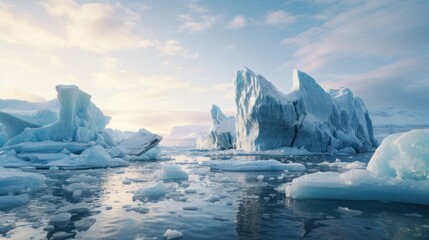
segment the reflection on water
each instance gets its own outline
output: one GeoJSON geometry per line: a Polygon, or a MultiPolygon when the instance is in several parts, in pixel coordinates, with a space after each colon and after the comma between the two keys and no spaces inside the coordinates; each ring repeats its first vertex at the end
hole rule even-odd
{"type": "Polygon", "coordinates": [[[187,152],[176,150],[169,153],[175,159],[158,162],[134,162],[128,168],[67,171],[37,171],[48,177],[47,186],[39,192],[33,194],[28,205],[0,212],[0,238],[23,239],[31,237],[35,239],[161,239],[164,232],[168,229],[180,230],[184,235],[183,239],[298,239],[302,238],[321,239],[429,239],[429,208],[425,206],[380,202],[312,200],[300,200],[286,199],[284,193],[274,189],[305,172],[213,172],[197,163],[210,159],[242,159],[249,160],[274,158],[284,162],[290,161],[303,163],[309,168],[307,172],[340,170],[318,165],[322,161],[334,162],[338,159],[349,162],[356,161],[368,162],[371,154],[363,154],[351,156],[314,155],[308,156],[244,156],[221,155],[213,152],[187,152]],[[178,190],[156,201],[133,201],[133,192],[159,181],[157,172],[165,163],[176,163],[189,173],[189,180],[178,182],[178,190]],[[72,216],[64,228],[52,225],[49,219],[60,212],[69,212],[72,216]],[[257,181],[258,175],[264,175],[264,182],[257,181]]]}

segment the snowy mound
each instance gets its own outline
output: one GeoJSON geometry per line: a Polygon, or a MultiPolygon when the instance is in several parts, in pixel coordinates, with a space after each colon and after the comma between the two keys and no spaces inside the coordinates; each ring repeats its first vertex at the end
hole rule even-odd
{"type": "Polygon", "coordinates": [[[312,77],[301,71],[294,70],[293,77],[293,86],[290,93],[286,95],[282,93],[270,82],[260,75],[256,75],[250,70],[246,68],[237,72],[234,82],[235,86],[237,113],[236,119],[237,131],[237,148],[249,151],[265,150],[286,147],[304,148],[313,152],[326,152],[343,151],[348,153],[369,151],[377,145],[373,135],[371,121],[364,103],[360,98],[353,96],[352,92],[346,88],[326,91],[321,88],[312,77]]]}
{"type": "Polygon", "coordinates": [[[328,199],[359,200],[380,200],[400,202],[429,205],[429,129],[415,130],[406,133],[393,135],[384,140],[370,161],[366,170],[359,170],[355,169],[344,173],[329,172],[323,173],[320,172],[303,176],[295,179],[290,183],[286,184],[285,191],[287,197],[307,199],[309,198],[328,199]]]}
{"type": "Polygon", "coordinates": [[[106,126],[110,122],[110,117],[105,116],[97,106],[91,102],[91,96],[81,90],[76,86],[65,86],[61,85],[56,87],[58,100],[60,104],[59,116],[58,120],[52,123],[46,122],[46,125],[40,126],[41,121],[37,122],[34,118],[19,118],[11,114],[6,113],[0,116],[3,120],[15,118],[19,120],[14,130],[16,134],[6,141],[0,151],[0,166],[17,167],[28,165],[43,168],[48,168],[51,166],[60,166],[64,168],[86,168],[109,167],[127,166],[128,162],[115,157],[122,157],[125,155],[121,150],[116,148],[115,144],[109,134],[104,131],[106,126]],[[22,128],[23,124],[27,127],[22,128]]]}
{"type": "Polygon", "coordinates": [[[223,150],[235,148],[236,135],[235,130],[235,118],[231,116],[232,117],[227,117],[221,110],[217,105],[212,105],[211,111],[211,115],[213,123],[208,133],[201,135],[197,138],[196,144],[196,148],[201,149],[219,149],[223,150]]]}
{"type": "Polygon", "coordinates": [[[160,144],[164,146],[190,147],[195,148],[197,137],[209,131],[210,127],[211,126],[203,125],[185,125],[183,126],[177,126],[172,128],[168,136],[164,138],[162,142],[160,144]]]}

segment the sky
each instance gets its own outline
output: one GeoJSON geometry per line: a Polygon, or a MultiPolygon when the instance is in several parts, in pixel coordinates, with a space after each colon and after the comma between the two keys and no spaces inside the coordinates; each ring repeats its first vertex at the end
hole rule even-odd
{"type": "Polygon", "coordinates": [[[210,109],[212,104],[217,104],[228,114],[235,114],[233,78],[236,71],[246,66],[270,80],[285,94],[291,89],[293,68],[297,68],[311,75],[325,88],[347,87],[364,100],[368,108],[395,106],[401,108],[429,112],[429,8],[429,1],[421,0],[408,1],[392,0],[363,1],[345,0],[287,0],[218,0],[214,1],[192,0],[112,1],[47,0],[36,1],[16,0],[0,0],[0,98],[33,101],[46,101],[56,97],[55,86],[59,84],[73,84],[92,95],[92,101],[112,118],[109,127],[125,130],[136,130],[143,127],[151,131],[166,135],[173,126],[189,124],[210,124],[210,109]]]}

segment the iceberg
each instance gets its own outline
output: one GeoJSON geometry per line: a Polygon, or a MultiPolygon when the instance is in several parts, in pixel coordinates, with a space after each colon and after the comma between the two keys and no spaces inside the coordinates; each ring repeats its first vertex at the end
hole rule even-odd
{"type": "Polygon", "coordinates": [[[225,150],[235,148],[236,135],[235,130],[235,119],[233,116],[227,117],[221,110],[217,105],[212,105],[211,111],[211,115],[213,124],[210,129],[208,133],[199,136],[196,141],[196,149],[216,149],[225,150]]]}
{"type": "MultiPolygon", "coordinates": [[[[31,166],[42,168],[59,167],[63,169],[100,168],[128,166],[130,163],[120,158],[125,158],[127,154],[139,156],[157,145],[162,138],[143,129],[133,135],[127,132],[122,132],[111,130],[106,130],[106,125],[110,122],[110,117],[104,115],[102,111],[91,101],[91,96],[73,85],[60,85],[56,87],[59,108],[57,112],[56,101],[51,101],[45,104],[25,103],[14,100],[9,101],[10,105],[19,105],[22,109],[11,110],[11,106],[7,105],[7,101],[1,101],[0,122],[7,136],[0,134],[0,138],[4,143],[0,151],[0,166],[15,167],[31,166]],[[51,106],[53,110],[39,109],[45,106],[51,106]],[[115,134],[113,138],[108,132],[115,134]]],[[[159,154],[157,149],[151,156],[159,154]]]]}
{"type": "Polygon", "coordinates": [[[305,73],[295,69],[293,73],[293,86],[289,94],[283,94],[273,84],[260,75],[257,75],[247,68],[237,71],[234,82],[235,87],[237,112],[236,116],[237,148],[247,151],[269,150],[284,147],[304,148],[312,152],[362,152],[369,151],[376,147],[377,143],[373,136],[372,124],[367,110],[363,102],[359,97],[355,97],[349,89],[345,88],[326,91],[319,86],[313,78],[305,73]]]}
{"type": "Polygon", "coordinates": [[[344,173],[330,172],[321,172],[305,175],[295,179],[291,183],[287,183],[285,187],[285,192],[287,197],[300,199],[308,199],[312,198],[321,199],[364,200],[371,200],[401,202],[407,203],[429,205],[429,129],[421,129],[392,135],[384,139],[381,144],[372,157],[366,169],[354,169],[344,173]]]}

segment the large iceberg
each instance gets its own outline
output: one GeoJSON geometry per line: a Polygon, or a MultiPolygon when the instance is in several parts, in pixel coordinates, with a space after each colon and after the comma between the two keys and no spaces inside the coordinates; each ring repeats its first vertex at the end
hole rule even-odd
{"type": "Polygon", "coordinates": [[[295,179],[290,183],[286,184],[285,191],[287,197],[302,199],[316,198],[321,199],[364,200],[379,200],[400,202],[429,205],[429,129],[423,129],[421,130],[414,130],[409,132],[392,135],[384,139],[381,145],[376,151],[370,161],[366,170],[355,169],[344,173],[330,172],[320,172],[303,176],[295,179]]]}
{"type": "Polygon", "coordinates": [[[235,118],[232,116],[229,117],[225,115],[217,105],[212,105],[211,111],[211,115],[213,124],[210,129],[208,133],[199,136],[196,141],[196,148],[201,149],[219,149],[223,150],[235,148],[236,135],[235,130],[235,118]]]}
{"type": "Polygon", "coordinates": [[[249,151],[274,149],[284,147],[291,147],[304,148],[313,152],[332,152],[336,151],[353,152],[365,152],[373,149],[377,144],[373,136],[372,124],[365,106],[360,98],[353,96],[352,92],[346,88],[326,91],[320,87],[312,77],[298,70],[293,71],[293,86],[289,94],[283,94],[270,82],[261,75],[257,75],[247,68],[237,72],[234,83],[235,87],[237,112],[236,118],[237,142],[237,148],[249,151]]]}
{"type": "Polygon", "coordinates": [[[13,167],[19,167],[27,165],[43,168],[47,168],[51,166],[59,166],[63,168],[86,168],[109,167],[127,166],[128,162],[121,159],[128,155],[140,155],[158,144],[160,137],[147,131],[141,131],[128,139],[121,140],[119,144],[106,131],[106,125],[110,122],[110,117],[104,115],[100,109],[91,101],[91,96],[73,85],[60,85],[56,87],[58,100],[60,107],[59,113],[56,120],[44,110],[49,117],[39,117],[43,112],[38,111],[39,115],[21,115],[4,111],[0,112],[0,121],[12,134],[8,134],[3,146],[0,150],[0,166],[13,167]]]}

